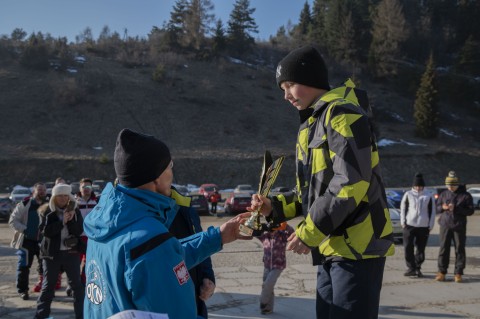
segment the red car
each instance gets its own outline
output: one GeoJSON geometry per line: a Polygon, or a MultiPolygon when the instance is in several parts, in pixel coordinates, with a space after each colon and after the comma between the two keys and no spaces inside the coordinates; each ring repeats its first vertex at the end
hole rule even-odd
{"type": "Polygon", "coordinates": [[[209,213],[209,207],[207,199],[202,195],[200,194],[192,194],[194,195],[189,195],[192,199],[191,203],[191,207],[195,208],[198,214],[201,215],[208,215],[209,213]]]}
{"type": "Polygon", "coordinates": [[[225,208],[225,213],[228,214],[236,214],[248,211],[245,209],[251,205],[251,194],[247,192],[248,193],[239,193],[233,192],[228,198],[225,202],[224,206],[225,208]]]}
{"type": "Polygon", "coordinates": [[[219,190],[219,189],[218,185],[211,183],[208,184],[202,184],[199,189],[198,192],[198,193],[203,195],[207,198],[211,197],[210,196],[214,191],[215,188],[218,192],[219,190]]]}

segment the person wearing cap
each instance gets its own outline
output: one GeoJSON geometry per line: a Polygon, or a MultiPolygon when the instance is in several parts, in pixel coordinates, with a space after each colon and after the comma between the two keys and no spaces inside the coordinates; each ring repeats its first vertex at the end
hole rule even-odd
{"type": "Polygon", "coordinates": [[[88,240],[86,275],[86,293],[84,307],[86,319],[103,319],[125,310],[134,309],[156,313],[166,313],[172,319],[184,319],[197,318],[197,309],[195,301],[195,287],[188,270],[195,266],[211,255],[221,250],[223,245],[239,238],[239,225],[249,217],[250,213],[245,213],[235,217],[218,227],[209,227],[207,230],[179,240],[172,235],[168,230],[177,213],[178,205],[172,197],[173,163],[168,147],[158,138],[123,128],[118,135],[114,153],[114,166],[117,177],[116,187],[109,183],[103,191],[98,204],[85,218],[84,227],[88,240]]]}
{"type": "Polygon", "coordinates": [[[379,162],[378,149],[369,116],[370,111],[366,92],[357,89],[351,80],[347,80],[344,85],[331,90],[326,65],[319,51],[310,44],[292,51],[280,61],[276,70],[276,80],[287,101],[298,110],[300,124],[296,147],[297,193],[293,196],[278,195],[268,198],[254,194],[249,212],[259,208],[267,219],[277,223],[299,216],[305,217],[290,237],[287,249],[299,254],[312,254],[313,263],[318,266],[317,278],[316,311],[318,318],[377,318],[386,256],[394,255],[394,244],[391,224],[379,162]]]}
{"type": "Polygon", "coordinates": [[[40,236],[38,228],[40,221],[37,211],[37,209],[47,201],[46,196],[46,189],[45,184],[38,182],[34,186],[34,190],[32,196],[26,198],[17,204],[9,218],[9,225],[14,231],[14,235],[11,242],[11,247],[18,249],[17,254],[18,258],[17,269],[16,287],[18,292],[23,300],[29,300],[29,276],[31,267],[35,256],[37,257],[38,267],[37,266],[38,280],[33,289],[34,292],[40,292],[43,280],[43,268],[39,250],[40,236]]]}
{"type": "Polygon", "coordinates": [[[403,231],[403,241],[407,270],[403,275],[411,277],[423,277],[421,270],[421,266],[425,259],[425,250],[428,240],[430,231],[433,229],[435,220],[435,209],[436,211],[435,201],[432,196],[424,191],[425,183],[422,173],[416,173],[413,182],[412,189],[405,192],[402,198],[400,208],[400,220],[403,231]]]}
{"type": "Polygon", "coordinates": [[[79,268],[80,270],[80,253],[84,248],[79,238],[83,231],[83,219],[80,211],[76,205],[75,197],[71,194],[72,189],[70,185],[60,183],[54,186],[52,190],[52,194],[49,203],[45,204],[38,209],[40,220],[39,230],[43,236],[40,249],[40,254],[43,261],[44,275],[44,279],[41,291],[37,301],[37,307],[34,319],[42,319],[50,317],[51,305],[54,295],[55,287],[60,269],[63,269],[67,275],[69,284],[73,291],[73,295],[75,318],[79,319],[83,318],[84,287],[81,282],[79,268]]]}
{"type": "Polygon", "coordinates": [[[450,248],[452,239],[455,247],[454,281],[458,283],[462,282],[463,271],[466,264],[466,253],[465,249],[466,239],[467,216],[471,216],[474,212],[473,198],[466,190],[465,185],[461,185],[455,171],[450,171],[445,180],[445,184],[448,189],[439,194],[436,204],[437,215],[439,215],[438,222],[440,226],[439,235],[439,240],[438,271],[435,280],[442,282],[446,280],[446,275],[448,271],[450,256],[450,248]]]}

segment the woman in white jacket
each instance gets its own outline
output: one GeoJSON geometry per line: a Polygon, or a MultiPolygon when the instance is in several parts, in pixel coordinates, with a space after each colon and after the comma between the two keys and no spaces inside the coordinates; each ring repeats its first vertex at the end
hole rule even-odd
{"type": "Polygon", "coordinates": [[[400,208],[401,212],[401,225],[403,229],[403,240],[406,264],[408,269],[403,275],[413,277],[422,277],[421,266],[425,259],[425,248],[427,244],[430,231],[433,228],[435,219],[435,204],[434,199],[431,195],[424,192],[425,183],[421,173],[416,173],[415,175],[412,189],[406,192],[402,199],[400,208]],[[413,251],[416,247],[416,252],[413,251]]]}

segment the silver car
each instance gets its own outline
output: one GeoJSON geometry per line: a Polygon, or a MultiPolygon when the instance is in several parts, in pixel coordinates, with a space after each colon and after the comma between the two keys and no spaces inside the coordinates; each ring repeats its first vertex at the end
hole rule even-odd
{"type": "Polygon", "coordinates": [[[470,187],[472,188],[468,188],[467,191],[468,192],[470,193],[473,199],[473,201],[474,207],[479,208],[480,208],[480,187],[470,187]]]}
{"type": "Polygon", "coordinates": [[[393,203],[389,200],[387,200],[388,206],[389,211],[392,224],[393,232],[393,236],[395,241],[401,243],[403,243],[403,230],[401,226],[400,217],[400,211],[394,207],[393,203]]]}

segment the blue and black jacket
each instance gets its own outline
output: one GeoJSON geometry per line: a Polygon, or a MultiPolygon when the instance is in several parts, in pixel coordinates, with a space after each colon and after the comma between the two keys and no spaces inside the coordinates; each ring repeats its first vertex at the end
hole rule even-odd
{"type": "Polygon", "coordinates": [[[188,270],[222,248],[220,229],[211,227],[205,232],[198,233],[179,241],[167,231],[176,215],[178,208],[174,199],[146,190],[128,188],[121,185],[114,187],[109,183],[102,193],[99,203],[85,218],[84,229],[89,239],[87,254],[86,275],[86,296],[84,307],[85,318],[106,318],[123,310],[134,309],[159,313],[166,313],[172,319],[180,319],[197,318],[194,285],[189,275],[188,270]]]}

